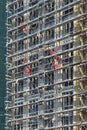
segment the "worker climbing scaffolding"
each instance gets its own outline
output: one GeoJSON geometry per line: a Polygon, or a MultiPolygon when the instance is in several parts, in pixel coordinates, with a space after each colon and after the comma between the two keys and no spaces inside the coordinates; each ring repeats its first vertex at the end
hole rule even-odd
{"type": "Polygon", "coordinates": [[[58,61],[58,57],[55,57],[54,60],[54,68],[55,70],[58,69],[58,65],[59,65],[58,61]]]}
{"type": "Polygon", "coordinates": [[[50,51],[50,55],[56,54],[55,53],[55,51],[51,49],[50,51]]]}
{"type": "MultiPolygon", "coordinates": [[[[59,57],[57,56],[55,57],[54,58],[54,68],[55,70],[58,69],[59,61],[59,57]]],[[[55,52],[52,48],[49,53],[51,54],[49,55],[53,55],[56,54],[56,50],[55,52]]]]}
{"type": "MultiPolygon", "coordinates": [[[[29,74],[30,76],[31,70],[29,66],[24,66],[23,68],[27,77],[29,74]]],[[[27,64],[27,61],[23,60],[25,61],[22,61],[23,66],[24,65],[27,64]]]]}
{"type": "Polygon", "coordinates": [[[22,30],[24,34],[27,34],[28,30],[26,26],[25,27],[24,26],[22,30]]]}
{"type": "Polygon", "coordinates": [[[25,70],[26,76],[29,76],[31,72],[31,71],[30,67],[26,67],[25,70]]]}

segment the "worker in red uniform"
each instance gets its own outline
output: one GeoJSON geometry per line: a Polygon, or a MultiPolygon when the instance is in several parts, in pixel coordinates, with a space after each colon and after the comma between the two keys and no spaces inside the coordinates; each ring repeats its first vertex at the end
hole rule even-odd
{"type": "Polygon", "coordinates": [[[58,69],[58,57],[55,57],[54,60],[54,69],[58,69]]]}
{"type": "Polygon", "coordinates": [[[23,33],[25,33],[25,35],[28,31],[26,27],[23,27],[23,33]]]}
{"type": "Polygon", "coordinates": [[[50,51],[50,55],[56,54],[55,53],[55,51],[51,49],[50,51]]]}
{"type": "Polygon", "coordinates": [[[23,60],[22,64],[26,64],[28,62],[24,61],[23,60]]]}
{"type": "Polygon", "coordinates": [[[30,68],[28,67],[26,67],[25,70],[26,75],[29,76],[31,72],[30,68]]]}

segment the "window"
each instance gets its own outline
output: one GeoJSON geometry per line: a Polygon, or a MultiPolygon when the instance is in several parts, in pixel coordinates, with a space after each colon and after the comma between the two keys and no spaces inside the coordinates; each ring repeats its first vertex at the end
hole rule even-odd
{"type": "Polygon", "coordinates": [[[38,104],[34,102],[36,101],[34,100],[30,102],[34,104],[30,104],[30,106],[29,113],[32,114],[36,114],[38,111],[38,104]]]}
{"type": "Polygon", "coordinates": [[[30,38],[30,47],[33,46],[37,45],[38,43],[39,45],[39,37],[37,35],[30,38]]]}
{"type": "Polygon", "coordinates": [[[36,77],[32,77],[34,78],[30,78],[30,89],[34,89],[34,88],[38,87],[38,78],[36,77]]]}
{"type": "Polygon", "coordinates": [[[45,33],[45,40],[49,40],[54,38],[54,33],[55,33],[54,29],[50,29],[52,30],[47,30],[45,33]]]}
{"type": "Polygon", "coordinates": [[[21,42],[19,42],[18,46],[18,50],[23,50],[24,49],[23,45],[24,47],[24,44],[22,40],[21,42]]]}
{"type": "Polygon", "coordinates": [[[45,12],[48,13],[54,10],[55,5],[54,1],[49,2],[48,0],[45,4],[45,12]]]}
{"type": "Polygon", "coordinates": [[[38,23],[34,23],[34,24],[30,26],[30,34],[35,33],[37,30],[38,32],[39,26],[39,24],[38,23]]]}
{"type": "Polygon", "coordinates": [[[23,1],[19,1],[18,4],[18,11],[22,11],[23,9],[23,5],[24,7],[23,1]]]}
{"type": "Polygon", "coordinates": [[[45,126],[48,127],[53,127],[53,124],[52,119],[47,119],[45,122],[45,126]]]}
{"type": "MultiPolygon", "coordinates": [[[[73,50],[72,52],[68,52],[68,51],[62,55],[62,64],[64,65],[69,64],[73,62],[73,50]]],[[[69,43],[71,44],[66,44],[62,46],[62,49],[63,51],[73,48],[73,43],[69,43]]]]}
{"type": "Polygon", "coordinates": [[[38,17],[38,11],[39,13],[38,9],[36,9],[30,12],[30,17],[29,15],[30,18],[28,19],[32,20],[38,17]]]}
{"type": "Polygon", "coordinates": [[[68,4],[74,1],[72,0],[63,0],[63,6],[68,4]]]}
{"type": "Polygon", "coordinates": [[[53,25],[55,21],[53,20],[55,20],[54,17],[55,16],[52,16],[45,19],[45,27],[48,26],[52,26],[53,25]]]}
{"type": "Polygon", "coordinates": [[[72,21],[68,23],[67,23],[63,26],[63,30],[62,34],[65,35],[66,35],[72,32],[74,28],[73,21],[72,21]]]}
{"type": "Polygon", "coordinates": [[[52,100],[47,101],[47,102],[46,106],[47,104],[46,111],[47,112],[53,112],[54,105],[54,101],[52,100]]]}
{"type": "Polygon", "coordinates": [[[33,74],[35,73],[38,72],[38,63],[36,63],[38,62],[34,63],[30,65],[32,75],[33,74]]]}
{"type": "Polygon", "coordinates": [[[18,24],[19,26],[21,22],[24,22],[24,16],[20,15],[19,17],[18,15],[18,24]]]}
{"type": "Polygon", "coordinates": [[[62,18],[63,21],[68,19],[73,16],[74,12],[73,7],[67,10],[63,11],[62,18]]]}
{"type": "Polygon", "coordinates": [[[45,76],[45,84],[46,84],[50,85],[54,83],[54,74],[52,73],[47,73],[45,76]]]}
{"type": "Polygon", "coordinates": [[[46,59],[44,63],[45,63],[45,70],[49,70],[54,68],[54,62],[53,58],[48,58],[50,59],[46,59]]]}
{"type": "Polygon", "coordinates": [[[74,78],[73,77],[73,67],[71,67],[63,69],[63,80],[70,79],[74,78]]]}
{"type": "Polygon", "coordinates": [[[67,92],[63,92],[62,95],[66,95],[67,96],[63,98],[63,109],[69,109],[73,107],[73,94],[72,96],[73,92],[71,91],[67,92]]]}
{"type": "Polygon", "coordinates": [[[29,61],[33,61],[38,59],[38,54],[33,54],[35,55],[31,55],[29,59],[31,60],[29,61]]]}
{"type": "Polygon", "coordinates": [[[23,116],[23,107],[19,107],[15,109],[15,118],[22,118],[23,116]]]}

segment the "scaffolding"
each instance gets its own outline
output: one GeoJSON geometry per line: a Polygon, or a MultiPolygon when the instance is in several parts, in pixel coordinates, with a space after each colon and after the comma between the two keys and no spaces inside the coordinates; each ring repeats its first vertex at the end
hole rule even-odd
{"type": "Polygon", "coordinates": [[[7,67],[7,85],[6,108],[6,130],[68,130],[87,130],[87,114],[86,116],[87,108],[87,54],[87,43],[86,39],[87,35],[87,0],[28,0],[9,0],[7,3],[7,45],[6,43],[7,51],[6,63],[7,67]]]}

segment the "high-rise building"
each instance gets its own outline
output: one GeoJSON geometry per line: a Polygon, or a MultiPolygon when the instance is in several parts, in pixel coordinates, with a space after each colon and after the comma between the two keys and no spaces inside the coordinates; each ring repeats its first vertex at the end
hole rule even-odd
{"type": "Polygon", "coordinates": [[[6,0],[2,1],[4,0],[0,0],[0,67],[1,65],[0,72],[0,130],[4,130],[5,128],[4,129],[5,123],[5,105],[4,101],[6,93],[6,84],[5,80],[6,82],[5,77],[5,73],[6,69],[5,64],[5,57],[6,47],[5,49],[6,43],[6,25],[5,27],[6,19],[6,10],[5,12],[6,6],[6,0]]]}
{"type": "Polygon", "coordinates": [[[87,0],[9,0],[7,3],[7,45],[7,59],[6,57],[8,80],[7,80],[6,113],[6,130],[87,130],[87,0]]]}

